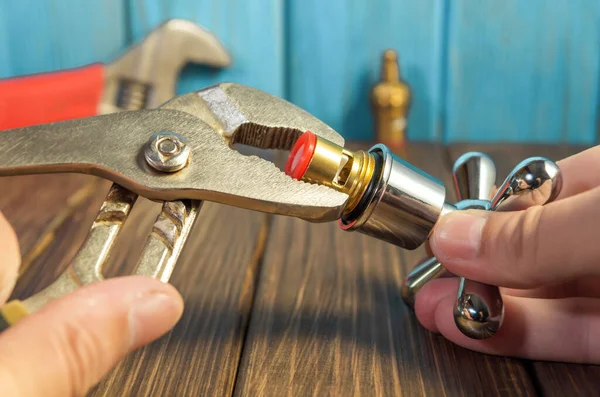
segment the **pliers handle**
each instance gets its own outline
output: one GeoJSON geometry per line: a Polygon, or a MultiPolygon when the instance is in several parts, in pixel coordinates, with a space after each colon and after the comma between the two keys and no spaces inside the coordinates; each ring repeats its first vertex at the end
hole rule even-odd
{"type": "MultiPolygon", "coordinates": [[[[74,120],[98,115],[158,106],[175,95],[175,82],[184,63],[192,62],[218,67],[228,66],[232,61],[221,43],[208,31],[186,20],[170,20],[159,27],[113,62],[106,64],[98,63],[75,69],[0,80],[0,131],[24,127],[24,131],[51,131],[44,123],[74,120]],[[27,130],[35,125],[43,126],[27,130]]],[[[138,195],[118,185],[113,184],[90,231],[87,239],[66,271],[52,284],[39,293],[23,301],[12,301],[0,308],[0,330],[14,324],[28,314],[37,310],[50,301],[86,284],[103,280],[102,270],[118,235],[138,195]]],[[[153,277],[167,282],[201,206],[199,200],[177,200],[164,203],[134,273],[153,277]]],[[[12,132],[0,133],[0,140],[8,144],[12,132]]],[[[33,157],[44,157],[42,144],[35,153],[33,157]]],[[[10,158],[11,150],[7,150],[4,159],[10,158]]],[[[37,134],[27,134],[27,140],[34,138],[37,134]]]]}

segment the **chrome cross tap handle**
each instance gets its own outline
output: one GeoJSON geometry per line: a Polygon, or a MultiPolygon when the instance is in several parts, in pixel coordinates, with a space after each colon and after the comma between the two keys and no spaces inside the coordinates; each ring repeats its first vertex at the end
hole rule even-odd
{"type": "MultiPolygon", "coordinates": [[[[454,163],[453,174],[458,201],[454,208],[446,206],[443,215],[455,210],[478,209],[492,211],[502,211],[525,208],[534,205],[542,205],[554,200],[562,188],[562,180],[560,170],[554,162],[542,157],[533,157],[519,163],[495,192],[496,169],[492,159],[483,153],[471,152],[463,155],[454,163]]],[[[498,287],[484,284],[470,280],[461,277],[454,307],[454,319],[457,326],[464,335],[474,339],[485,339],[494,335],[502,325],[504,312],[502,297],[498,287]]],[[[438,277],[445,271],[442,265],[433,256],[415,267],[407,277],[402,292],[403,299],[409,306],[413,306],[415,294],[428,281],[438,277]]]]}
{"type": "MultiPolygon", "coordinates": [[[[367,151],[360,150],[354,152],[307,131],[298,137],[291,151],[284,171],[293,178],[313,184],[323,185],[348,195],[348,200],[339,220],[342,230],[359,232],[409,250],[416,249],[427,241],[439,219],[449,213],[457,210],[476,209],[488,211],[521,209],[534,205],[542,205],[555,199],[562,186],[560,168],[553,162],[543,157],[533,157],[519,163],[497,190],[495,189],[496,171],[493,161],[485,154],[473,152],[461,156],[453,166],[454,185],[459,201],[455,206],[446,202],[446,188],[442,182],[394,155],[384,144],[377,144],[367,151]]],[[[483,284],[461,278],[454,311],[455,323],[464,335],[477,339],[485,339],[495,334],[503,323],[503,301],[498,287],[483,284]]],[[[415,267],[408,275],[402,288],[402,297],[407,305],[413,306],[416,292],[427,282],[445,273],[443,265],[433,256],[415,267]]]]}

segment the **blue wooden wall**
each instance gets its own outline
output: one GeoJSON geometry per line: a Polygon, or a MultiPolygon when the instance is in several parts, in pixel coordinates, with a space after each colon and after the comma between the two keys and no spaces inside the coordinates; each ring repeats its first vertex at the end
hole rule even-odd
{"type": "Polygon", "coordinates": [[[409,140],[466,141],[564,142],[594,144],[597,138],[600,62],[600,2],[591,0],[195,0],[0,0],[0,78],[72,67],[98,61],[108,62],[167,18],[186,18],[209,28],[223,41],[235,60],[230,70],[216,71],[190,65],[184,72],[177,91],[182,93],[224,80],[244,83],[286,98],[311,112],[351,139],[372,139],[372,121],[369,105],[369,89],[378,79],[381,52],[388,47],[399,51],[402,74],[415,92],[409,120],[409,140]]]}

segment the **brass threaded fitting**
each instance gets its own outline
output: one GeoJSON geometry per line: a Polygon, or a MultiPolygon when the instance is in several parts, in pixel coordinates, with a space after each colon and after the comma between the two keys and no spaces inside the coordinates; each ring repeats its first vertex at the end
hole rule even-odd
{"type": "Polygon", "coordinates": [[[374,156],[364,151],[352,152],[329,141],[319,137],[310,132],[306,132],[296,143],[290,154],[286,168],[286,173],[294,178],[320,185],[324,185],[349,195],[349,199],[344,210],[344,214],[351,212],[359,203],[371,180],[375,167],[375,160],[374,156]]]}
{"type": "Polygon", "coordinates": [[[392,50],[386,50],[382,56],[381,77],[381,81],[373,88],[371,96],[375,123],[376,135],[377,140],[391,147],[397,148],[403,146],[406,139],[407,117],[411,99],[411,94],[410,89],[407,84],[400,79],[400,73],[397,53],[392,50]]]}

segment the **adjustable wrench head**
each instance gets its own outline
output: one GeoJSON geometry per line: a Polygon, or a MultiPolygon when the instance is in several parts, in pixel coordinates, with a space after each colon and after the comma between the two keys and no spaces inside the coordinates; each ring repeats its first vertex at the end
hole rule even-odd
{"type": "Polygon", "coordinates": [[[221,42],[209,31],[192,22],[179,19],[173,19],[164,23],[149,34],[140,42],[131,48],[119,58],[107,65],[104,92],[100,112],[102,114],[111,113],[123,110],[137,110],[143,108],[155,108],[175,96],[176,83],[182,68],[188,63],[199,64],[217,68],[228,67],[231,63],[231,58],[221,42]],[[123,95],[143,96],[143,98],[137,107],[131,107],[132,103],[122,104],[123,95]],[[123,91],[128,89],[139,91],[134,93],[123,91]]]}

